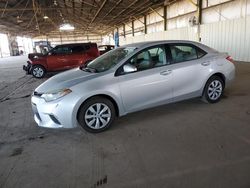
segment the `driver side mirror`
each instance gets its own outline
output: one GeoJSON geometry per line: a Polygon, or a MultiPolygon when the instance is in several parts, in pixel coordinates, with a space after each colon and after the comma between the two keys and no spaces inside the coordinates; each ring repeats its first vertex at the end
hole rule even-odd
{"type": "Polygon", "coordinates": [[[138,71],[137,70],[137,69],[134,65],[128,64],[127,64],[123,66],[123,69],[124,73],[129,73],[138,71]]]}

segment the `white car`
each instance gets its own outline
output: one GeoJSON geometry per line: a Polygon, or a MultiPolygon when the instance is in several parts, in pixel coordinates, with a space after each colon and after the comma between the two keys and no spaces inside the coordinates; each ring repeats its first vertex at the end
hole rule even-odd
{"type": "Polygon", "coordinates": [[[116,116],[122,116],[129,113],[165,104],[196,97],[201,97],[206,101],[210,103],[214,103],[220,100],[224,90],[235,77],[235,67],[231,57],[226,54],[220,53],[200,43],[188,41],[156,41],[152,42],[147,42],[131,44],[117,48],[99,57],[85,66],[64,72],[49,79],[37,88],[36,88],[31,100],[34,113],[34,117],[36,122],[39,126],[53,128],[72,128],[80,125],[86,130],[94,133],[103,131],[109,128],[116,116]]]}

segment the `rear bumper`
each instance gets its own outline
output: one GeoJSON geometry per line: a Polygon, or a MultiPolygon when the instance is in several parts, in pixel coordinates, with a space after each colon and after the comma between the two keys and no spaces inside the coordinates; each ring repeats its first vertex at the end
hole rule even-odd
{"type": "Polygon", "coordinates": [[[31,64],[28,60],[27,63],[27,65],[23,65],[23,70],[26,71],[27,74],[30,74],[31,72],[32,65],[31,64]]]}
{"type": "Polygon", "coordinates": [[[232,65],[229,69],[226,74],[226,78],[225,82],[226,80],[225,86],[226,88],[230,86],[230,84],[231,86],[235,78],[235,67],[232,63],[232,65]]]}

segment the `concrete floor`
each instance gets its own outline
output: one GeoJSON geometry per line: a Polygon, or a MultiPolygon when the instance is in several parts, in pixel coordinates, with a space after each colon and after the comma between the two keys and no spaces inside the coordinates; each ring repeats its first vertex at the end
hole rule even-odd
{"type": "Polygon", "coordinates": [[[206,104],[197,99],[164,106],[128,115],[117,120],[115,124],[109,131],[99,134],[88,134],[80,128],[68,130],[52,130],[37,127],[32,117],[30,102],[30,95],[34,88],[45,80],[38,80],[24,74],[21,70],[22,60],[16,60],[3,69],[0,62],[0,188],[17,188],[22,187],[35,188],[64,188],[68,187],[91,188],[98,187],[121,188],[140,187],[201,188],[250,188],[250,64],[237,63],[237,78],[232,87],[226,90],[225,96],[219,104],[206,104]]]}

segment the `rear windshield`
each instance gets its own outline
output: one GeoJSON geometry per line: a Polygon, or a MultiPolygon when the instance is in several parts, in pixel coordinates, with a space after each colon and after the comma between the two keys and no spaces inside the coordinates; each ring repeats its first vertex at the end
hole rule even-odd
{"type": "Polygon", "coordinates": [[[70,49],[72,49],[72,53],[80,53],[85,51],[85,49],[86,51],[85,46],[74,46],[70,49]]]}
{"type": "Polygon", "coordinates": [[[92,48],[97,49],[97,44],[95,43],[88,43],[86,44],[81,44],[77,45],[69,46],[71,49],[73,54],[74,53],[81,53],[88,50],[92,48]]]}

